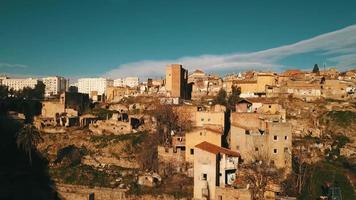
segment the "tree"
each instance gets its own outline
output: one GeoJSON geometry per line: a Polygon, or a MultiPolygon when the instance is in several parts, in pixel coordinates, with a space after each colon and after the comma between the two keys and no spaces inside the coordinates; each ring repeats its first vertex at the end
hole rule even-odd
{"type": "Polygon", "coordinates": [[[169,142],[170,142],[171,136],[170,134],[172,130],[173,131],[177,133],[179,133],[185,131],[189,131],[192,126],[191,116],[189,112],[183,108],[182,109],[178,107],[174,107],[171,105],[165,105],[157,104],[154,113],[153,111],[155,117],[157,121],[157,130],[160,142],[162,144],[169,142]]]}
{"type": "Polygon", "coordinates": [[[74,86],[70,86],[68,89],[68,92],[73,93],[78,93],[78,88],[74,86]]]}
{"type": "Polygon", "coordinates": [[[241,171],[242,171],[245,179],[251,188],[252,200],[264,200],[267,189],[275,184],[279,184],[283,177],[284,170],[276,167],[270,158],[268,152],[263,150],[258,153],[252,153],[253,159],[242,167],[241,171]]]}
{"type": "Polygon", "coordinates": [[[152,133],[154,134],[148,134],[145,138],[141,145],[141,149],[138,154],[137,157],[138,162],[141,169],[143,170],[156,171],[158,167],[158,155],[157,148],[159,141],[158,134],[156,133],[152,133]]]}
{"type": "Polygon", "coordinates": [[[43,141],[42,137],[40,135],[39,131],[31,124],[25,124],[16,135],[16,141],[18,148],[20,148],[25,151],[25,152],[29,157],[29,161],[32,166],[32,151],[35,150],[36,150],[37,145],[43,141]]]}
{"type": "Polygon", "coordinates": [[[241,88],[234,85],[232,87],[232,92],[228,99],[228,106],[229,106],[231,110],[235,111],[235,107],[236,103],[240,100],[241,88]]]}
{"type": "Polygon", "coordinates": [[[9,93],[8,88],[7,86],[0,85],[0,100],[5,99],[7,98],[9,93]]]}
{"type": "Polygon", "coordinates": [[[312,71],[314,73],[319,73],[319,69],[318,64],[315,64],[312,71]]]}
{"type": "Polygon", "coordinates": [[[227,100],[226,102],[227,95],[226,91],[222,88],[221,88],[216,96],[213,101],[213,104],[218,104],[226,106],[227,104],[227,100]]]}

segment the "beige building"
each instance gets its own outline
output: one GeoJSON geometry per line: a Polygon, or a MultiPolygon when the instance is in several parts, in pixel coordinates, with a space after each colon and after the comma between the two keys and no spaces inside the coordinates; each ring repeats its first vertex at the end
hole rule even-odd
{"type": "Polygon", "coordinates": [[[215,199],[222,199],[223,192],[218,189],[230,188],[233,184],[235,180],[238,167],[239,157],[239,153],[207,142],[203,142],[195,146],[195,151],[198,156],[194,156],[194,199],[208,199],[206,200],[215,199]],[[217,194],[217,190],[219,191],[217,194]]]}
{"type": "Polygon", "coordinates": [[[282,91],[283,91],[291,95],[293,95],[293,97],[300,98],[306,100],[313,100],[317,99],[321,97],[321,87],[319,81],[312,81],[314,82],[306,81],[288,81],[286,85],[282,87],[282,91]]]}
{"type": "Polygon", "coordinates": [[[196,128],[195,128],[191,131],[186,133],[185,136],[185,150],[186,148],[185,154],[185,158],[187,162],[193,162],[195,153],[194,151],[194,147],[198,144],[205,141],[215,145],[220,146],[222,145],[222,139],[223,131],[220,127],[220,129],[216,129],[207,127],[198,127],[196,128]]]}
{"type": "Polygon", "coordinates": [[[322,96],[326,98],[333,99],[339,99],[341,100],[349,98],[353,96],[349,93],[350,89],[347,88],[355,88],[356,86],[356,84],[352,82],[348,81],[334,80],[325,80],[325,82],[321,85],[322,91],[322,96]]]}
{"type": "Polygon", "coordinates": [[[292,136],[290,123],[279,121],[271,121],[267,119],[261,119],[260,113],[231,113],[231,127],[228,139],[229,145],[232,150],[240,152],[243,160],[247,162],[253,161],[257,159],[264,159],[273,163],[279,168],[290,167],[291,165],[292,136]]]}
{"type": "Polygon", "coordinates": [[[276,85],[278,80],[274,73],[257,73],[251,78],[246,78],[242,80],[234,79],[230,79],[224,82],[224,86],[226,91],[231,94],[232,89],[231,89],[233,85],[238,87],[242,90],[240,96],[243,97],[254,97],[258,96],[263,95],[266,93],[266,86],[274,86],[276,85]]]}
{"type": "Polygon", "coordinates": [[[126,87],[116,87],[108,86],[106,89],[106,100],[107,102],[111,102],[120,101],[123,97],[128,96],[135,96],[139,93],[137,89],[138,88],[132,87],[134,88],[126,87]]]}
{"type": "Polygon", "coordinates": [[[189,99],[190,97],[188,85],[188,70],[184,69],[181,64],[171,64],[166,66],[166,83],[165,88],[170,97],[178,97],[184,99],[189,99]]]}

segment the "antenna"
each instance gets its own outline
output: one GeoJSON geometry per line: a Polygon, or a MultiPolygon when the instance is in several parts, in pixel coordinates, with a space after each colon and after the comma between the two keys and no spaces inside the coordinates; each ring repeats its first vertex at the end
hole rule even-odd
{"type": "Polygon", "coordinates": [[[323,64],[324,69],[324,73],[326,71],[325,67],[326,65],[325,61],[323,64]]]}

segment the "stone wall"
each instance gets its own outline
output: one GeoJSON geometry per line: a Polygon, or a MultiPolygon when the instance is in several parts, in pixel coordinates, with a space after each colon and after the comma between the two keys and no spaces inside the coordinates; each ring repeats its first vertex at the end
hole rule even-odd
{"type": "Polygon", "coordinates": [[[128,190],[124,189],[115,189],[109,188],[95,187],[91,188],[86,186],[74,185],[61,184],[57,184],[56,187],[58,193],[61,198],[65,200],[88,200],[90,195],[94,195],[94,199],[97,200],[113,200],[111,199],[120,200],[124,200],[128,199],[125,193],[128,190]]]}
{"type": "Polygon", "coordinates": [[[244,189],[226,188],[218,187],[216,188],[216,192],[215,199],[218,200],[220,199],[225,200],[250,200],[252,199],[250,191],[248,189],[244,189]]]}

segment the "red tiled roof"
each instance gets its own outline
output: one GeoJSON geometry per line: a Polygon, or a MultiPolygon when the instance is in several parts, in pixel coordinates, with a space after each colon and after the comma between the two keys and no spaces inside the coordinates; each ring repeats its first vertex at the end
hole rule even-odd
{"type": "Polygon", "coordinates": [[[195,146],[196,147],[205,151],[215,154],[221,153],[224,154],[236,157],[240,157],[240,154],[238,152],[232,151],[232,150],[221,147],[218,146],[207,142],[203,142],[195,146]]]}

